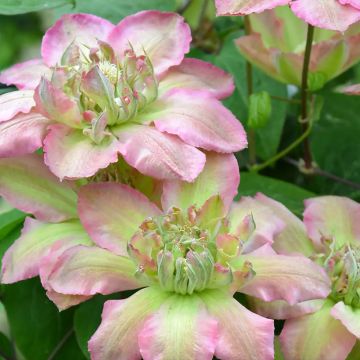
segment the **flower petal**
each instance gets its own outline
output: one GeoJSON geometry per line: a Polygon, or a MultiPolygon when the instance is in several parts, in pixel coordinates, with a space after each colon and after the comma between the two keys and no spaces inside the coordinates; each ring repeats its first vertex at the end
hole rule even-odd
{"type": "Polygon", "coordinates": [[[216,99],[209,94],[205,92],[178,89],[174,89],[161,98],[150,107],[146,113],[140,115],[141,121],[153,121],[155,126],[160,131],[179,136],[187,144],[210,151],[214,151],[222,153],[230,153],[239,151],[247,147],[247,143],[246,134],[243,127],[233,114],[216,99]]]}
{"type": "Polygon", "coordinates": [[[15,85],[18,89],[23,90],[34,90],[39,83],[41,78],[44,77],[48,78],[51,74],[51,70],[43,63],[42,59],[33,59],[22,63],[16,64],[0,73],[0,82],[9,85],[15,85]]]}
{"type": "Polygon", "coordinates": [[[89,177],[93,175],[100,169],[106,168],[111,163],[117,162],[118,159],[119,145],[117,141],[114,137],[105,138],[102,143],[98,144],[94,143],[91,139],[83,134],[81,130],[76,130],[60,124],[49,126],[49,132],[44,141],[45,162],[53,173],[61,179],[67,178],[70,179],[89,177]]]}
{"type": "Polygon", "coordinates": [[[343,6],[336,0],[319,0],[315,1],[303,0],[291,1],[291,8],[295,14],[297,16],[306,22],[317,27],[344,32],[352,24],[360,20],[360,11],[350,6],[343,6]]]}
{"type": "Polygon", "coordinates": [[[0,195],[4,197],[7,201],[20,210],[34,214],[37,219],[52,222],[58,222],[73,218],[77,218],[76,205],[77,198],[75,193],[66,182],[60,183],[58,179],[52,174],[44,164],[41,156],[35,154],[14,158],[6,158],[0,159],[0,195]]]}
{"type": "Polygon", "coordinates": [[[28,114],[18,114],[10,120],[2,122],[0,122],[0,157],[10,157],[30,154],[42,147],[42,143],[47,131],[47,127],[50,123],[48,119],[44,118],[42,115],[32,112],[28,114]]]}
{"type": "Polygon", "coordinates": [[[159,179],[179,179],[189,182],[193,181],[203,169],[206,159],[205,155],[200,151],[190,145],[183,143],[180,139],[175,136],[161,133],[152,127],[140,125],[132,125],[130,126],[119,126],[114,132],[118,138],[121,145],[120,152],[128,163],[142,173],[159,179]]]}
{"type": "Polygon", "coordinates": [[[44,223],[28,217],[25,221],[24,227],[21,235],[7,251],[2,262],[2,283],[12,283],[39,275],[44,260],[55,248],[57,255],[72,246],[80,244],[90,245],[91,241],[81,225],[78,221],[74,221],[55,224],[44,223]]]}
{"type": "Polygon", "coordinates": [[[325,272],[321,267],[308,259],[304,257],[277,255],[242,255],[230,263],[234,270],[241,268],[245,261],[250,262],[256,275],[239,290],[242,292],[257,297],[265,301],[285,300],[291,305],[302,301],[326,297],[330,291],[330,281],[325,272]]]}
{"type": "Polygon", "coordinates": [[[33,98],[35,92],[31,90],[25,90],[23,91],[14,91],[6,93],[0,96],[0,123],[4,121],[12,119],[16,114],[21,113],[25,114],[30,112],[31,108],[35,106],[35,102],[33,98]]]}
{"type": "Polygon", "coordinates": [[[55,304],[60,311],[62,311],[86,301],[91,298],[91,296],[71,295],[66,295],[60,294],[50,290],[46,292],[47,297],[55,304]]]}
{"type": "Polygon", "coordinates": [[[174,13],[168,13],[156,11],[143,11],[133,15],[128,16],[119,23],[114,29],[109,36],[108,41],[117,53],[122,56],[127,49],[131,46],[137,55],[146,53],[149,57],[157,74],[164,72],[170,67],[175,65],[179,65],[190,48],[191,36],[190,28],[184,21],[182,17],[174,13]]]}
{"type": "Polygon", "coordinates": [[[340,246],[351,243],[358,243],[360,240],[360,204],[348,198],[333,196],[323,196],[306,200],[305,203],[304,222],[309,236],[319,248],[322,246],[322,238],[333,239],[336,241],[337,246],[340,246]]]}
{"type": "Polygon", "coordinates": [[[163,304],[158,311],[149,317],[146,321],[139,335],[139,345],[141,354],[144,360],[163,360],[172,359],[191,360],[195,359],[200,360],[212,360],[218,338],[217,323],[207,312],[203,302],[196,296],[190,296],[174,295],[163,304]]]}
{"type": "Polygon", "coordinates": [[[88,14],[66,14],[59,19],[46,33],[43,39],[41,51],[45,63],[49,66],[55,66],[59,63],[63,54],[70,44],[74,42],[79,45],[88,48],[97,46],[97,40],[106,40],[107,36],[113,29],[115,26],[106,20],[96,16],[88,14]]]}
{"type": "Polygon", "coordinates": [[[238,164],[236,159],[233,154],[224,155],[213,153],[208,153],[204,169],[193,183],[190,184],[179,181],[165,181],[163,189],[162,206],[165,211],[173,206],[179,207],[185,210],[192,205],[201,206],[211,197],[215,195],[220,195],[224,203],[226,209],[228,209],[233,199],[236,194],[240,179],[238,164]]]}
{"type": "Polygon", "coordinates": [[[355,85],[350,85],[345,87],[341,89],[341,92],[346,94],[349,95],[360,95],[360,84],[353,84],[355,85]]]}
{"type": "Polygon", "coordinates": [[[113,183],[99,183],[85,186],[80,189],[79,194],[78,211],[82,222],[85,228],[92,238],[98,245],[119,255],[127,256],[127,243],[138,229],[142,222],[148,217],[160,215],[161,211],[142,194],[126,185],[113,183]]]}
{"type": "Polygon", "coordinates": [[[147,288],[139,291],[126,300],[121,300],[107,301],[104,306],[102,317],[102,323],[90,340],[88,345],[92,360],[116,360],[123,359],[140,360],[141,356],[138,343],[138,335],[141,330],[146,318],[159,308],[164,301],[170,296],[168,292],[158,291],[152,288],[147,288]]]}
{"type": "Polygon", "coordinates": [[[217,16],[232,15],[248,15],[254,13],[258,13],[283,5],[287,5],[291,0],[216,0],[217,16]]]}
{"type": "Polygon", "coordinates": [[[218,321],[218,326],[219,338],[214,355],[220,359],[233,360],[245,359],[270,360],[274,359],[274,351],[273,347],[274,335],[274,328],[273,321],[262,317],[251,312],[227,294],[219,291],[206,291],[199,294],[208,308],[209,313],[218,321]]]}
{"type": "Polygon", "coordinates": [[[332,301],[327,301],[321,309],[313,314],[303,316],[298,318],[287,320],[280,336],[281,347],[286,359],[297,360],[324,360],[345,360],[355,343],[356,337],[347,331],[340,321],[336,320],[330,315],[330,311],[333,305],[332,301]]]}
{"type": "Polygon", "coordinates": [[[343,325],[347,328],[348,331],[354,335],[359,339],[360,337],[360,309],[354,308],[348,305],[346,305],[341,301],[334,306],[331,310],[331,315],[336,319],[341,321],[343,325]]]}
{"type": "Polygon", "coordinates": [[[340,4],[345,5],[350,5],[354,7],[355,8],[360,10],[360,0],[339,0],[340,4]]]}
{"type": "Polygon", "coordinates": [[[208,92],[213,96],[219,99],[225,98],[231,95],[234,90],[234,84],[232,76],[221,69],[208,62],[193,58],[185,58],[180,65],[170,68],[164,75],[159,84],[159,92],[164,93],[175,88],[184,88],[190,90],[199,90],[208,92]]]}

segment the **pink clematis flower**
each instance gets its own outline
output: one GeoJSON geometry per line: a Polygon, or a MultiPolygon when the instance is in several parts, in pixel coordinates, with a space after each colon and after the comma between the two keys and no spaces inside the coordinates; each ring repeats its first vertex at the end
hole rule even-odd
{"type": "Polygon", "coordinates": [[[184,59],[184,55],[189,51],[191,36],[189,27],[178,14],[153,11],[145,11],[125,18],[116,26],[103,19],[87,14],[77,14],[65,15],[46,32],[42,44],[42,59],[25,62],[2,72],[0,81],[7,84],[14,84],[21,90],[0,96],[0,157],[7,157],[28,154],[43,146],[45,161],[53,173],[61,179],[72,179],[89,177],[119,160],[119,154],[129,164],[144,174],[159,179],[179,179],[190,182],[196,178],[204,167],[206,156],[200,149],[222,153],[233,153],[247,146],[245,131],[239,121],[218,100],[231,94],[234,87],[232,79],[228,74],[208,63],[195,59],[184,59]]]}
{"type": "Polygon", "coordinates": [[[296,16],[308,23],[314,26],[321,28],[338,31],[345,31],[350,25],[360,21],[360,0],[269,0],[215,0],[218,15],[249,15],[255,13],[260,13],[266,10],[274,9],[279,6],[289,5],[296,16]]]}
{"type": "Polygon", "coordinates": [[[284,327],[280,336],[281,347],[286,360],[303,360],[307,359],[318,360],[345,360],[360,337],[360,209],[360,205],[351,199],[333,196],[326,196],[314,198],[305,201],[304,224],[281,204],[260,194],[256,198],[258,211],[271,211],[281,218],[286,224],[285,228],[278,234],[274,238],[273,248],[279,253],[288,255],[303,254],[316,261],[327,273],[332,282],[331,291],[327,299],[306,301],[293,306],[284,301],[266,302],[259,299],[251,299],[255,310],[262,315],[277,319],[287,319],[284,327]]]}
{"type": "Polygon", "coordinates": [[[341,92],[347,95],[360,95],[360,84],[352,84],[354,85],[349,85],[342,88],[340,91],[341,92]]]}
{"type": "Polygon", "coordinates": [[[92,360],[139,359],[159,359],[170,360],[211,359],[214,355],[220,359],[249,359],[273,360],[273,321],[252,313],[231,296],[237,291],[268,301],[285,300],[291,304],[327,296],[330,290],[327,276],[319,266],[303,256],[287,256],[274,254],[269,245],[271,239],[284,228],[284,222],[272,214],[254,224],[251,214],[253,199],[247,198],[238,203],[232,203],[239,181],[237,162],[233,155],[210,154],[204,170],[193,184],[174,180],[164,183],[161,208],[157,206],[142,194],[124,184],[110,183],[92,183],[79,188],[77,205],[79,218],[75,216],[74,195],[66,183],[58,184],[64,193],[71,194],[72,199],[68,206],[70,214],[57,214],[59,193],[55,188],[54,178],[39,159],[32,173],[34,180],[38,172],[53,180],[39,184],[31,194],[21,190],[27,181],[23,174],[23,167],[32,166],[29,159],[38,159],[33,155],[22,158],[0,160],[0,193],[10,202],[27,211],[31,211],[40,219],[55,211],[56,215],[48,220],[55,222],[32,226],[37,220],[28,220],[21,236],[8,250],[3,260],[2,282],[10,283],[39,274],[50,298],[62,309],[85,300],[98,293],[107,294],[128,289],[142,288],[128,299],[105,302],[101,325],[88,343],[92,360]],[[44,197],[43,188],[51,185],[55,193],[44,197]],[[74,246],[64,247],[65,242],[74,246]]]}

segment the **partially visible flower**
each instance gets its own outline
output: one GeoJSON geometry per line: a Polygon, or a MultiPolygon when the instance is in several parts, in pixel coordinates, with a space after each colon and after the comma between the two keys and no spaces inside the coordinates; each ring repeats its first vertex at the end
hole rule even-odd
{"type": "Polygon", "coordinates": [[[338,31],[345,31],[351,25],[360,20],[360,0],[315,0],[252,0],[215,0],[217,8],[217,15],[249,15],[255,13],[260,13],[266,10],[270,10],[283,5],[289,5],[296,16],[308,23],[314,26],[321,28],[338,31]]]}
{"type": "Polygon", "coordinates": [[[247,146],[246,135],[240,122],[218,100],[231,94],[234,88],[232,78],[226,73],[212,65],[196,59],[184,59],[184,54],[188,52],[191,39],[190,29],[178,14],[153,11],[145,11],[125,18],[116,26],[105,20],[92,15],[82,14],[65,15],[45,34],[42,44],[42,60],[34,60],[13,66],[0,75],[0,81],[9,84],[14,84],[22,90],[0,96],[0,156],[5,157],[31,153],[43,145],[46,165],[60,178],[72,179],[90,177],[118,160],[119,154],[132,166],[144,174],[159,179],[179,179],[190,182],[196,178],[203,168],[207,156],[196,148],[223,153],[237,152],[247,146]]]}
{"type": "MultiPolygon", "coordinates": [[[[264,208],[273,211],[287,224],[283,231],[275,236],[273,246],[279,254],[304,254],[322,266],[331,281],[332,290],[327,299],[303,302],[293,306],[283,301],[279,301],[267,303],[257,299],[252,301],[257,312],[265,316],[277,319],[288,319],[285,324],[280,337],[283,352],[286,360],[323,360],[345,360],[360,336],[360,205],[351,199],[333,196],[326,196],[305,200],[304,224],[282,205],[262,195],[258,195],[256,199],[258,203],[256,207],[264,212],[264,208]]],[[[255,222],[258,217],[254,216],[255,222]]]]}
{"type": "MultiPolygon", "coordinates": [[[[231,204],[239,182],[237,163],[233,155],[221,155],[211,154],[204,170],[193,184],[177,181],[165,182],[161,209],[137,191],[123,184],[109,183],[96,183],[81,187],[78,192],[78,211],[81,224],[76,231],[59,231],[58,227],[79,224],[70,205],[70,214],[62,224],[47,224],[46,231],[27,225],[21,237],[8,250],[3,260],[3,282],[9,283],[39,274],[50,297],[61,309],[82,301],[98,293],[107,294],[128,289],[143,288],[125,300],[105,302],[102,323],[89,342],[89,349],[93,360],[138,359],[155,359],[174,360],[211,359],[214,355],[220,359],[247,359],[273,360],[273,322],[249,311],[231,296],[236,290],[267,301],[284,299],[292,304],[329,295],[328,279],[319,266],[302,256],[286,256],[273,254],[269,245],[272,238],[282,230],[284,223],[271,213],[267,219],[254,224],[251,212],[252,199],[246,198],[240,203],[231,204]],[[72,247],[62,248],[63,239],[73,243],[72,247]]],[[[33,157],[21,159],[0,159],[0,193],[13,203],[22,205],[27,195],[25,191],[15,192],[27,181],[22,175],[23,162],[33,157]],[[14,169],[9,176],[7,172],[15,161],[14,169]]],[[[40,198],[41,185],[27,202],[27,212],[34,205],[36,211],[44,199],[46,205],[42,210],[50,213],[58,198],[40,198]]]]}
{"type": "Polygon", "coordinates": [[[341,88],[340,92],[341,92],[348,95],[360,95],[360,84],[355,84],[353,85],[349,85],[342,88],[341,88]]]}
{"type": "MultiPolygon", "coordinates": [[[[242,37],[236,40],[236,45],[243,56],[253,63],[270,76],[279,81],[289,84],[301,85],[301,78],[305,48],[306,30],[306,24],[296,18],[286,6],[255,15],[251,15],[250,19],[252,31],[250,35],[242,37]]],[[[308,84],[310,90],[316,90],[324,86],[326,82],[341,74],[360,60],[360,49],[358,45],[360,41],[360,25],[354,25],[345,34],[340,34],[326,30],[316,29],[310,64],[308,84]]]]}

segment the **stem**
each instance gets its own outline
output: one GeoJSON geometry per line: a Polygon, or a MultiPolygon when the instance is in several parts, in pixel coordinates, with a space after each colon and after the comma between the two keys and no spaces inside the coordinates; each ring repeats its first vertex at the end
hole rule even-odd
{"type": "Polygon", "coordinates": [[[73,334],[74,330],[72,327],[64,336],[56,346],[48,358],[48,360],[53,360],[57,354],[67,341],[70,337],[73,334]]]}
{"type": "MultiPolygon", "coordinates": [[[[303,134],[307,132],[309,128],[308,111],[307,105],[309,92],[308,89],[308,80],[309,68],[311,56],[312,47],[314,36],[314,27],[309,24],[308,26],[306,46],[304,58],[303,69],[302,74],[301,97],[301,108],[302,130],[303,134]]],[[[312,169],[312,157],[309,140],[307,137],[304,140],[304,160],[306,169],[312,169]]]]}

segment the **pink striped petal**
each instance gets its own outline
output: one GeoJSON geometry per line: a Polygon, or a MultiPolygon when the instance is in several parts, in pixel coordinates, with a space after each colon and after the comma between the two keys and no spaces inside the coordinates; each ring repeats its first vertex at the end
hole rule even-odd
{"type": "Polygon", "coordinates": [[[115,26],[106,20],[90,14],[66,14],[59,19],[46,33],[43,39],[41,51],[45,63],[49,66],[54,66],[60,63],[61,57],[70,44],[74,42],[79,45],[84,47],[85,49],[97,46],[97,40],[106,40],[107,36],[113,29],[115,26]]]}
{"type": "Polygon", "coordinates": [[[360,0],[337,0],[341,3],[339,4],[346,5],[350,5],[354,7],[355,8],[360,10],[360,0]]]}
{"type": "Polygon", "coordinates": [[[10,157],[30,154],[42,147],[43,140],[47,131],[47,127],[50,123],[48,119],[39,114],[32,112],[25,114],[20,113],[8,121],[0,122],[0,157],[10,157]]]}
{"type": "Polygon", "coordinates": [[[205,155],[200,151],[193,147],[183,142],[175,136],[161,133],[151,126],[133,125],[129,126],[120,126],[113,131],[118,138],[121,146],[120,152],[128,163],[142,173],[157,179],[179,179],[189,182],[193,181],[203,169],[206,159],[205,155]]]}
{"type": "Polygon", "coordinates": [[[45,162],[52,172],[61,179],[65,178],[70,179],[83,178],[92,176],[100,169],[106,168],[110,164],[118,161],[119,144],[114,137],[105,138],[103,142],[99,144],[95,144],[89,137],[85,136],[81,130],[76,130],[60,124],[49,126],[49,132],[44,141],[45,162]]]}
{"type": "Polygon", "coordinates": [[[180,207],[185,210],[192,205],[201,206],[211,197],[215,195],[220,195],[222,199],[226,209],[228,209],[237,192],[239,184],[240,178],[239,170],[237,160],[233,154],[224,155],[213,153],[208,153],[204,169],[193,183],[186,183],[178,180],[174,181],[165,181],[163,187],[162,206],[165,211],[174,206],[180,207]]]}
{"type": "Polygon", "coordinates": [[[25,114],[30,112],[35,105],[34,96],[34,91],[30,90],[26,90],[22,91],[15,91],[4,94],[0,96],[0,123],[11,119],[20,112],[25,114]]]}
{"type": "Polygon", "coordinates": [[[153,121],[156,128],[160,131],[175,135],[182,139],[187,144],[210,151],[214,151],[222,153],[230,153],[239,151],[247,147],[247,143],[246,134],[243,127],[233,114],[216,99],[207,93],[180,89],[174,89],[161,98],[153,104],[154,110],[140,116],[142,120],[153,121]]]}
{"type": "Polygon", "coordinates": [[[355,308],[345,304],[341,301],[334,306],[331,310],[331,314],[335,319],[340,320],[350,333],[354,335],[359,339],[360,337],[360,309],[355,308]]]}
{"type": "Polygon", "coordinates": [[[217,16],[230,15],[248,15],[254,13],[258,13],[283,5],[287,5],[291,0],[215,0],[217,11],[217,16]]]}
{"type": "Polygon", "coordinates": [[[50,290],[46,292],[47,297],[55,304],[60,311],[62,311],[86,301],[90,299],[91,297],[92,296],[71,295],[65,295],[57,293],[51,290],[50,290]]]}
{"type": "Polygon", "coordinates": [[[42,59],[34,59],[17,64],[5,70],[0,73],[0,82],[9,85],[15,85],[18,89],[23,90],[34,90],[38,85],[42,77],[49,78],[51,74],[51,70],[44,64],[42,59]]]}
{"type": "Polygon", "coordinates": [[[162,73],[172,66],[179,65],[190,48],[191,36],[190,28],[184,21],[182,17],[174,13],[168,13],[156,11],[143,11],[133,15],[128,16],[119,23],[114,29],[109,36],[108,41],[117,53],[122,56],[126,50],[132,47],[137,55],[146,53],[149,57],[157,74],[162,73]]]}
{"type": "Polygon", "coordinates": [[[190,90],[199,90],[208,92],[215,97],[219,99],[225,98],[231,95],[234,90],[234,84],[232,76],[221,69],[207,62],[198,59],[190,58],[185,58],[180,65],[170,68],[164,75],[159,85],[159,90],[161,94],[171,89],[178,88],[184,88],[190,90]]]}
{"type": "Polygon", "coordinates": [[[353,84],[355,85],[350,85],[345,87],[341,89],[341,92],[346,94],[349,95],[360,95],[360,84],[353,84]]]}
{"type": "Polygon", "coordinates": [[[95,242],[100,246],[113,252],[120,255],[127,256],[127,243],[138,229],[142,222],[148,217],[160,215],[161,211],[142,194],[126,185],[113,183],[99,183],[85,186],[80,189],[79,194],[78,210],[80,218],[85,228],[95,242]]]}
{"type": "Polygon", "coordinates": [[[319,0],[315,1],[311,0],[297,0],[291,2],[291,8],[295,15],[311,25],[322,28],[344,32],[352,24],[360,20],[360,11],[357,9],[350,6],[344,6],[340,4],[338,0],[319,0]]]}

